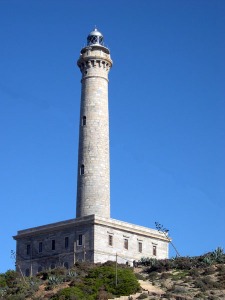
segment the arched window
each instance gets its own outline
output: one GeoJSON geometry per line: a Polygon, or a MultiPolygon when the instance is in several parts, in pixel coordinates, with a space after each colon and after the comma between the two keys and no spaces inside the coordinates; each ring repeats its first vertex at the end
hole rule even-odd
{"type": "Polygon", "coordinates": [[[83,116],[82,119],[82,126],[85,126],[86,124],[86,116],[83,116]]]}
{"type": "Polygon", "coordinates": [[[84,175],[84,164],[82,164],[80,168],[80,175],[84,175]]]}

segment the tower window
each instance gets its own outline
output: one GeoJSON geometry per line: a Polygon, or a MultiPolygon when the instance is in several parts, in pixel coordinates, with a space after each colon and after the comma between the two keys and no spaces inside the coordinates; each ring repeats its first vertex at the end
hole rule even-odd
{"type": "Polygon", "coordinates": [[[30,271],[28,267],[25,271],[25,275],[26,277],[30,276],[30,271]]]}
{"type": "Polygon", "coordinates": [[[39,242],[39,252],[40,254],[43,250],[43,246],[42,242],[39,242]]]}
{"type": "Polygon", "coordinates": [[[142,242],[138,242],[138,249],[139,253],[142,253],[142,242]]]}
{"type": "Polygon", "coordinates": [[[84,175],[84,165],[82,164],[80,168],[80,175],[84,175]]]}
{"type": "Polygon", "coordinates": [[[55,250],[55,240],[52,240],[52,250],[55,250]]]}
{"type": "Polygon", "coordinates": [[[124,239],[124,247],[127,251],[128,249],[128,239],[124,239]]]}
{"type": "Polygon", "coordinates": [[[82,234],[79,234],[78,239],[78,245],[81,246],[82,246],[83,238],[82,234]]]}
{"type": "Polygon", "coordinates": [[[65,249],[68,249],[69,245],[69,237],[65,237],[65,249]]]}
{"type": "Polygon", "coordinates": [[[26,251],[27,255],[30,255],[31,249],[30,243],[28,246],[27,244],[27,248],[26,251]]]}
{"type": "Polygon", "coordinates": [[[86,124],[86,116],[83,116],[82,119],[82,126],[85,126],[86,124]]]}
{"type": "Polygon", "coordinates": [[[113,237],[114,236],[110,235],[108,237],[108,242],[109,246],[113,246],[113,237]]]}
{"type": "Polygon", "coordinates": [[[153,245],[153,255],[156,256],[157,254],[157,249],[156,245],[153,245]]]}
{"type": "Polygon", "coordinates": [[[42,270],[42,266],[39,266],[38,268],[38,272],[41,272],[42,270]]]}

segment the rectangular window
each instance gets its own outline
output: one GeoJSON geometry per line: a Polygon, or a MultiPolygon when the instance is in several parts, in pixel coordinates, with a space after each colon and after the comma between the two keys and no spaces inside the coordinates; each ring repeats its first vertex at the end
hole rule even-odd
{"type": "Polygon", "coordinates": [[[157,249],[156,245],[153,245],[153,255],[156,256],[157,254],[157,249]]]}
{"type": "Polygon", "coordinates": [[[82,121],[82,125],[85,126],[86,124],[86,116],[83,116],[82,121]]]}
{"type": "Polygon", "coordinates": [[[128,250],[128,239],[124,239],[124,248],[128,250]]]}
{"type": "Polygon", "coordinates": [[[142,242],[138,242],[138,249],[139,253],[142,253],[142,242]]]}
{"type": "Polygon", "coordinates": [[[27,245],[26,251],[27,255],[30,255],[31,251],[31,246],[29,245],[31,244],[27,245]]]}
{"type": "Polygon", "coordinates": [[[65,237],[65,249],[68,249],[69,245],[69,237],[65,237]]]}
{"type": "Polygon", "coordinates": [[[108,238],[108,244],[111,246],[113,246],[113,236],[111,235],[108,236],[109,240],[108,238]]]}
{"type": "Polygon", "coordinates": [[[84,175],[84,169],[85,171],[84,167],[85,168],[83,164],[82,164],[80,168],[80,175],[84,175]]]}
{"type": "Polygon", "coordinates": [[[39,242],[39,252],[40,254],[43,250],[43,246],[42,242],[39,242]]]}
{"type": "Polygon", "coordinates": [[[55,250],[55,240],[52,240],[52,250],[55,250]]]}
{"type": "Polygon", "coordinates": [[[81,246],[83,241],[83,237],[81,233],[78,237],[78,245],[81,246]]]}

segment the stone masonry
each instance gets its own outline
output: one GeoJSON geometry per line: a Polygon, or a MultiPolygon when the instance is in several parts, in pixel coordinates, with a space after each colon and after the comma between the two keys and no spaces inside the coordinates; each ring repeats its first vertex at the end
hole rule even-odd
{"type": "Polygon", "coordinates": [[[110,218],[110,181],[109,158],[109,126],[108,103],[108,73],[112,65],[112,61],[108,49],[101,45],[92,45],[82,49],[78,63],[80,69],[82,74],[82,88],[81,97],[80,120],[79,152],[77,182],[77,203],[76,216],[81,217],[93,214],[110,218]]]}
{"type": "Polygon", "coordinates": [[[46,225],[18,231],[18,235],[14,237],[17,241],[17,270],[28,276],[35,274],[45,269],[51,269],[57,267],[62,267],[71,268],[76,261],[104,262],[110,260],[115,262],[116,256],[119,263],[129,263],[131,266],[134,260],[138,261],[142,257],[154,257],[158,259],[168,257],[168,242],[167,238],[156,230],[112,219],[100,217],[95,215],[88,216],[69,220],[46,225]]]}

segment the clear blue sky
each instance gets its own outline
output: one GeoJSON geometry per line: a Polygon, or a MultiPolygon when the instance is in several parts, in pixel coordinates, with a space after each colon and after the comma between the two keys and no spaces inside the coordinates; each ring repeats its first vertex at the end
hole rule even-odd
{"type": "MultiPolygon", "coordinates": [[[[111,170],[111,216],[116,219],[155,228],[154,222],[158,221],[169,229],[174,243],[182,255],[198,255],[213,250],[218,246],[225,248],[225,84],[225,0],[187,0],[97,1],[47,0],[0,0],[0,135],[1,139],[0,154],[0,273],[14,267],[14,263],[10,258],[10,249],[16,250],[12,237],[19,230],[75,217],[77,159],[81,74],[76,64],[80,50],[85,44],[87,35],[96,25],[104,35],[106,44],[110,49],[114,64],[110,74],[109,91],[111,170]]],[[[175,255],[171,248],[171,256],[175,255]]]]}

